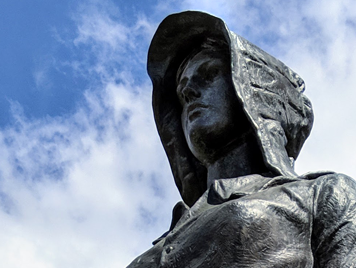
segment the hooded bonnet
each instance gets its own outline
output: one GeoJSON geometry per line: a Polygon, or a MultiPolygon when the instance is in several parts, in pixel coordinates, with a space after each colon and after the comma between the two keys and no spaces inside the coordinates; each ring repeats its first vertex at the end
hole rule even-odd
{"type": "Polygon", "coordinates": [[[169,160],[175,182],[185,203],[191,207],[206,189],[206,182],[207,172],[204,166],[193,156],[188,147],[182,130],[180,109],[176,94],[176,73],[180,64],[193,50],[209,39],[216,40],[222,40],[229,45],[231,64],[231,75],[237,98],[241,104],[246,115],[251,124],[257,138],[263,157],[266,166],[273,174],[294,177],[298,175],[294,172],[293,164],[299,153],[304,142],[310,133],[313,121],[313,114],[311,104],[303,93],[305,88],[304,81],[294,72],[280,61],[241,37],[230,31],[222,20],[206,13],[190,11],[170,15],[164,19],[158,28],[153,38],[149,49],[147,66],[148,72],[153,84],[153,108],[156,125],[163,145],[169,160]]]}

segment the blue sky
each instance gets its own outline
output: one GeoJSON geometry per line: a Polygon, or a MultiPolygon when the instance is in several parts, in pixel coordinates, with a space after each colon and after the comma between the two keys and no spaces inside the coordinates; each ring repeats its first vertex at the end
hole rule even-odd
{"type": "Polygon", "coordinates": [[[184,0],[116,1],[112,0],[70,1],[19,1],[13,0],[0,3],[0,148],[0,257],[3,267],[124,267],[136,256],[150,247],[150,243],[169,228],[172,207],[180,199],[154,125],[151,106],[151,84],[146,73],[146,60],[149,43],[158,24],[168,14],[189,9],[206,11],[224,19],[229,28],[283,61],[306,81],[306,94],[313,102],[315,117],[313,131],[296,163],[297,173],[319,170],[335,170],[356,178],[354,149],[356,145],[354,76],[356,78],[356,8],[351,0],[270,1],[184,0]]]}
{"type": "Polygon", "coordinates": [[[12,101],[20,103],[29,117],[40,117],[48,115],[53,116],[62,114],[66,111],[73,111],[74,102],[69,100],[80,98],[80,88],[85,87],[84,79],[77,78],[75,81],[65,73],[69,71],[64,68],[56,69],[54,65],[56,60],[73,56],[70,50],[60,45],[56,37],[57,31],[73,33],[76,25],[70,19],[71,6],[69,1],[64,1],[60,3],[56,1],[2,1],[0,5],[0,16],[1,24],[0,33],[2,37],[0,42],[2,63],[0,73],[2,78],[0,104],[2,114],[0,123],[3,127],[11,122],[10,106],[12,101]],[[44,78],[45,72],[48,77],[44,78]]]}

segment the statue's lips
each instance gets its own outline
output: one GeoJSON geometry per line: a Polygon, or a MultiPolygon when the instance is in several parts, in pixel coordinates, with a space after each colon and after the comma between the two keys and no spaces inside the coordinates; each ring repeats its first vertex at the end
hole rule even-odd
{"type": "Polygon", "coordinates": [[[208,108],[208,106],[198,103],[194,103],[190,105],[189,105],[187,109],[187,112],[188,120],[191,121],[198,117],[200,114],[202,109],[204,109],[208,108]]]}

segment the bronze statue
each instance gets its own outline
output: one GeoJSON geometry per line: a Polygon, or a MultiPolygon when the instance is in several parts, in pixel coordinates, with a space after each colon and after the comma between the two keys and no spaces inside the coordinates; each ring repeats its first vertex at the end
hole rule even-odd
{"type": "Polygon", "coordinates": [[[134,260],[128,267],[284,267],[356,267],[356,184],[352,179],[344,175],[331,172],[316,172],[299,176],[294,172],[293,164],[311,130],[313,119],[311,104],[304,94],[304,82],[298,75],[281,62],[241,37],[229,31],[222,20],[205,13],[189,11],[168,16],[159,26],[150,46],[148,57],[148,72],[153,83],[153,106],[156,125],[171,166],[175,181],[184,202],[179,202],[173,210],[173,219],[169,231],[156,240],[153,247],[134,260]]]}

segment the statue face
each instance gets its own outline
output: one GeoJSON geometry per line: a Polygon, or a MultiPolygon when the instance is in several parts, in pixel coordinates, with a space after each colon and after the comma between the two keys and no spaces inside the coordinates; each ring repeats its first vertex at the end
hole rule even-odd
{"type": "Polygon", "coordinates": [[[188,146],[195,157],[203,163],[215,162],[213,161],[222,151],[226,151],[230,145],[240,138],[249,130],[250,125],[239,103],[232,83],[230,67],[230,62],[219,54],[202,51],[190,59],[178,80],[177,87],[177,93],[182,109],[181,120],[182,126],[188,146]]]}

